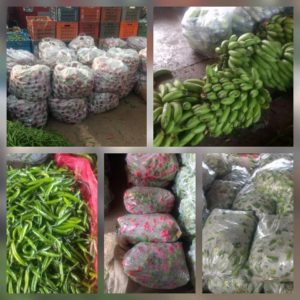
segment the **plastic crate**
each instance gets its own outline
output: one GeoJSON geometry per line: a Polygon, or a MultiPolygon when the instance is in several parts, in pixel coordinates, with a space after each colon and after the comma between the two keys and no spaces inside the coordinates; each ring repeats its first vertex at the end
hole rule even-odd
{"type": "Polygon", "coordinates": [[[101,23],[119,23],[121,19],[122,9],[123,8],[113,7],[102,7],[101,16],[101,23]]]}
{"type": "Polygon", "coordinates": [[[79,22],[79,34],[84,34],[90,36],[91,36],[95,39],[98,39],[99,37],[100,23],[92,22],[79,22]]]}
{"type": "Polygon", "coordinates": [[[7,32],[6,39],[6,43],[7,49],[9,48],[25,50],[32,52],[32,43],[30,38],[27,32],[25,31],[21,31],[17,32],[7,32]]]}
{"type": "Polygon", "coordinates": [[[47,37],[51,37],[55,38],[56,22],[49,17],[45,16],[27,16],[26,18],[27,24],[27,28],[32,40],[40,40],[43,38],[47,37]]]}
{"type": "Polygon", "coordinates": [[[121,20],[124,21],[130,22],[138,20],[141,12],[141,8],[139,7],[124,7],[122,10],[122,15],[121,20]]]}
{"type": "Polygon", "coordinates": [[[138,32],[137,34],[138,36],[147,37],[147,21],[145,20],[140,20],[138,23],[138,32]]]}
{"type": "Polygon", "coordinates": [[[106,38],[115,37],[119,37],[119,35],[120,23],[101,23],[100,26],[100,38],[106,38]]]}
{"type": "Polygon", "coordinates": [[[80,22],[93,22],[97,23],[100,22],[101,10],[101,8],[99,7],[80,7],[80,22]]]}
{"type": "Polygon", "coordinates": [[[78,34],[78,23],[72,22],[57,22],[56,27],[56,38],[59,39],[63,41],[69,41],[75,38],[78,34]]]}
{"type": "Polygon", "coordinates": [[[53,19],[60,22],[78,22],[79,18],[79,9],[76,7],[52,7],[51,10],[51,15],[52,19],[53,19]]]}
{"type": "Polygon", "coordinates": [[[138,22],[127,22],[123,21],[125,22],[121,22],[120,27],[119,37],[122,38],[127,38],[131,36],[137,36],[138,30],[138,22]]]}

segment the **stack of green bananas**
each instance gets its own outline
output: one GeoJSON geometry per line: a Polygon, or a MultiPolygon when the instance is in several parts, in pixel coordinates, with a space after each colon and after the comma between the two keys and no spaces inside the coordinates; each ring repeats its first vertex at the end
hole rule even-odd
{"type": "Polygon", "coordinates": [[[245,72],[242,68],[217,70],[217,67],[207,66],[206,71],[205,83],[203,87],[202,97],[206,99],[206,103],[201,105],[203,109],[200,114],[200,120],[206,124],[208,133],[214,137],[230,134],[234,128],[246,128],[255,123],[260,119],[262,109],[269,108],[271,97],[268,91],[263,87],[263,83],[260,79],[259,75],[255,68],[251,68],[250,72],[245,72]],[[206,117],[211,116],[210,119],[206,117]]]}
{"type": "Polygon", "coordinates": [[[216,53],[220,55],[221,60],[220,64],[221,68],[230,67],[233,71],[237,68],[242,68],[246,71],[251,69],[252,67],[256,68],[265,87],[276,89],[283,91],[292,86],[293,80],[293,56],[294,48],[292,42],[287,43],[282,46],[280,42],[276,41],[262,40],[259,37],[252,33],[245,33],[239,37],[232,35],[229,39],[222,42],[221,46],[216,48],[216,53]]]}
{"type": "Polygon", "coordinates": [[[263,38],[265,38],[271,41],[277,41],[281,43],[281,44],[285,44],[291,42],[293,42],[294,26],[294,21],[293,17],[290,16],[274,15],[271,19],[267,21],[262,25],[262,29],[260,30],[259,35],[263,38]]]}
{"type": "Polygon", "coordinates": [[[203,102],[201,99],[202,88],[204,81],[197,79],[189,79],[183,82],[176,80],[172,83],[160,84],[158,91],[154,92],[154,107],[153,118],[155,135],[154,144],[156,146],[183,146],[189,143],[192,145],[198,145],[203,138],[206,127],[200,120],[197,114],[197,105],[203,102]]]}

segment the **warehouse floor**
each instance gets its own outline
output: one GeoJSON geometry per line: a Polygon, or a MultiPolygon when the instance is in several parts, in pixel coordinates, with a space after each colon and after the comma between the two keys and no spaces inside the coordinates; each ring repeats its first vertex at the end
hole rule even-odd
{"type": "MultiPolygon", "coordinates": [[[[207,64],[214,62],[214,60],[204,58],[194,52],[189,45],[182,33],[181,22],[183,16],[186,9],[182,7],[174,8],[163,8],[159,7],[154,9],[154,52],[153,56],[154,63],[153,68],[154,72],[160,69],[168,69],[172,71],[173,77],[183,80],[190,78],[199,78],[203,76],[207,64]]],[[[207,137],[201,142],[201,146],[293,146],[293,91],[287,93],[273,95],[273,99],[270,109],[264,112],[261,121],[254,126],[247,129],[236,131],[231,135],[226,137],[213,138],[207,137]]],[[[167,81],[171,78],[161,78],[167,81]]]]}
{"type": "Polygon", "coordinates": [[[144,101],[134,94],[132,92],[130,95],[121,100],[119,106],[115,109],[105,113],[97,114],[89,114],[87,118],[82,122],[77,124],[66,124],[51,118],[47,124],[46,129],[51,129],[63,134],[70,143],[75,146],[85,146],[89,147],[94,146],[146,146],[146,105],[144,101]]]}

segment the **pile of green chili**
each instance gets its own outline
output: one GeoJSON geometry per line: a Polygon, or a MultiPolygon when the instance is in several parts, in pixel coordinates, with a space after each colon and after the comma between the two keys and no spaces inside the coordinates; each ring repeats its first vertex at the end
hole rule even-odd
{"type": "Polygon", "coordinates": [[[93,254],[89,251],[92,241],[90,235],[88,209],[85,201],[81,199],[79,189],[71,172],[66,169],[58,168],[52,163],[42,166],[27,167],[22,169],[9,168],[7,177],[7,293],[83,293],[93,292],[96,275],[93,266],[93,254]]]}
{"type": "Polygon", "coordinates": [[[11,147],[15,147],[19,146],[24,147],[29,146],[27,147],[52,146],[70,146],[70,143],[66,140],[64,136],[57,132],[48,130],[41,128],[36,128],[26,127],[21,123],[17,121],[7,121],[7,146],[11,147]]]}

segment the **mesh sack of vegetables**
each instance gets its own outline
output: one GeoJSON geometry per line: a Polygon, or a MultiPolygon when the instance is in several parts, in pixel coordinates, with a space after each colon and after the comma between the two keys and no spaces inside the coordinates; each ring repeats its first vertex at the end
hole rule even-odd
{"type": "Polygon", "coordinates": [[[202,162],[202,182],[203,190],[206,191],[211,185],[214,180],[215,180],[216,174],[210,167],[208,167],[206,163],[202,162]]]}
{"type": "Polygon", "coordinates": [[[134,49],[134,50],[138,51],[138,52],[147,47],[147,39],[146,37],[136,36],[132,36],[127,38],[127,44],[128,48],[134,49]]]}
{"type": "Polygon", "coordinates": [[[236,211],[218,209],[214,209],[210,214],[205,223],[202,234],[202,269],[204,276],[210,277],[219,276],[219,277],[228,276],[235,274],[243,267],[247,260],[249,253],[253,235],[256,227],[256,217],[252,212],[236,211]]]}
{"type": "Polygon", "coordinates": [[[53,76],[53,89],[54,97],[62,98],[67,99],[88,97],[92,93],[94,82],[94,75],[92,70],[88,67],[76,61],[72,61],[64,64],[59,64],[55,66],[53,76]]]}
{"type": "Polygon", "coordinates": [[[43,51],[47,49],[48,48],[53,48],[51,47],[60,48],[66,48],[66,44],[62,41],[58,39],[52,38],[43,38],[38,44],[38,50],[40,59],[43,54],[43,51]]]}
{"type": "Polygon", "coordinates": [[[117,47],[118,48],[127,48],[127,42],[119,38],[107,38],[103,39],[100,39],[99,42],[99,47],[103,49],[108,50],[108,49],[117,47]]]}
{"type": "Polygon", "coordinates": [[[143,286],[155,289],[172,289],[183,286],[189,282],[190,278],[182,245],[182,243],[145,243],[143,242],[136,245],[126,253],[123,262],[124,272],[134,281],[143,286]]]}
{"type": "Polygon", "coordinates": [[[293,281],[293,271],[294,267],[293,254],[293,215],[286,216],[266,215],[259,221],[249,257],[249,265],[254,275],[266,281],[270,280],[277,281],[293,281]]]}
{"type": "Polygon", "coordinates": [[[174,179],[179,168],[179,165],[175,154],[155,153],[150,154],[146,153],[129,153],[126,157],[127,169],[128,177],[128,181],[134,185],[139,186],[149,186],[164,187],[170,184],[174,179]]]}
{"type": "Polygon", "coordinates": [[[46,294],[69,293],[88,293],[95,292],[96,284],[96,271],[93,266],[95,255],[90,249],[92,247],[91,226],[89,210],[89,206],[81,196],[79,188],[73,174],[65,168],[59,168],[51,164],[20,169],[9,168],[7,176],[7,265],[6,269],[7,279],[7,290],[9,294],[16,293],[39,293],[46,294]]]}
{"type": "Polygon", "coordinates": [[[121,60],[111,58],[103,57],[96,57],[93,62],[92,67],[94,71],[95,77],[94,87],[94,91],[98,93],[115,93],[119,94],[124,87],[124,85],[127,86],[128,78],[129,75],[128,68],[121,60]]]}
{"type": "Polygon", "coordinates": [[[121,98],[127,96],[134,87],[134,86],[137,81],[137,72],[139,64],[139,55],[137,51],[132,49],[110,48],[107,53],[112,58],[121,60],[128,68],[128,73],[127,84],[123,84],[120,92],[121,98]]]}
{"type": "Polygon", "coordinates": [[[106,52],[104,50],[98,49],[95,45],[94,47],[82,48],[81,48],[77,51],[78,61],[83,64],[91,66],[93,62],[94,58],[98,57],[99,56],[106,56],[106,52]]]}
{"type": "Polygon", "coordinates": [[[204,155],[203,160],[204,163],[216,173],[216,177],[222,177],[229,173],[231,170],[231,165],[227,155],[223,153],[211,153],[204,155]]]}
{"type": "Polygon", "coordinates": [[[133,90],[137,83],[139,78],[137,72],[130,77],[128,77],[128,80],[126,84],[124,85],[120,91],[120,98],[123,98],[129,95],[132,90],[133,90]]]}
{"type": "Polygon", "coordinates": [[[134,93],[139,96],[146,102],[147,102],[147,75],[140,72],[136,73],[137,79],[135,86],[134,87],[134,93]]]}
{"type": "Polygon", "coordinates": [[[63,48],[56,46],[52,46],[50,47],[45,49],[39,53],[40,61],[41,63],[53,68],[58,64],[62,64],[77,60],[77,56],[75,50],[64,47],[63,48]]]}
{"type": "Polygon", "coordinates": [[[243,267],[238,273],[230,276],[218,277],[219,276],[211,277],[207,278],[207,284],[209,291],[215,294],[242,294],[257,293],[261,293],[263,289],[263,283],[258,279],[254,278],[252,273],[248,266],[243,267]]]}
{"type": "Polygon", "coordinates": [[[47,122],[48,115],[47,102],[45,99],[37,101],[29,101],[24,99],[20,99],[10,94],[7,98],[7,109],[12,119],[19,121],[25,126],[30,127],[40,127],[44,126],[47,122]]]}
{"type": "Polygon", "coordinates": [[[184,235],[190,238],[195,236],[196,232],[196,203],[195,194],[194,196],[186,197],[180,199],[179,204],[179,212],[178,221],[183,231],[184,235]]]}
{"type": "Polygon", "coordinates": [[[191,172],[196,172],[196,155],[193,153],[184,153],[180,155],[182,164],[190,169],[191,172]]]}
{"type": "Polygon", "coordinates": [[[34,55],[30,52],[25,50],[9,48],[9,49],[6,50],[6,61],[7,71],[10,72],[14,65],[33,65],[36,63],[36,59],[34,55]]]}
{"type": "Polygon", "coordinates": [[[206,196],[208,207],[211,210],[215,208],[228,209],[230,209],[235,199],[237,194],[241,188],[239,183],[237,182],[221,180],[215,180],[206,194],[206,196]]]}
{"type": "Polygon", "coordinates": [[[271,197],[259,193],[253,184],[248,184],[238,193],[233,203],[232,208],[234,210],[250,211],[254,211],[257,217],[260,218],[264,216],[265,214],[270,215],[276,214],[277,206],[275,200],[271,197]]]}
{"type": "Polygon", "coordinates": [[[293,160],[293,154],[291,153],[263,153],[259,155],[258,159],[258,163],[259,167],[262,167],[270,163],[275,160],[282,158],[284,158],[288,160],[293,160]]]}
{"type": "Polygon", "coordinates": [[[22,167],[28,165],[39,165],[45,162],[49,159],[49,154],[33,153],[9,153],[6,155],[7,163],[8,165],[17,168],[22,167]]]}
{"type": "Polygon", "coordinates": [[[126,215],[118,218],[118,222],[119,226],[118,232],[119,236],[126,239],[129,243],[134,244],[141,242],[174,242],[178,240],[181,235],[181,231],[176,221],[172,216],[168,214],[164,214],[156,213],[157,214],[135,215],[126,215]]]}
{"type": "Polygon", "coordinates": [[[239,184],[241,188],[247,183],[250,181],[250,174],[246,168],[235,165],[233,165],[231,169],[231,172],[229,173],[224,177],[222,179],[226,181],[232,181],[239,184]]]}
{"type": "Polygon", "coordinates": [[[75,38],[69,43],[68,47],[76,51],[77,51],[81,48],[90,48],[95,46],[94,38],[90,36],[84,35],[80,35],[75,38]]]}
{"type": "Polygon", "coordinates": [[[140,71],[146,74],[147,72],[147,48],[145,48],[139,51],[140,63],[140,71]]]}
{"type": "Polygon", "coordinates": [[[108,56],[112,57],[112,58],[120,60],[127,65],[129,72],[129,80],[131,75],[132,77],[137,71],[137,70],[139,63],[139,55],[137,51],[132,49],[112,48],[110,48],[107,52],[108,56]]]}
{"type": "Polygon", "coordinates": [[[277,214],[285,214],[292,213],[294,209],[294,197],[293,170],[293,161],[284,158],[280,158],[256,170],[253,175],[252,178],[254,185],[258,192],[267,197],[271,197],[276,201],[277,207],[277,214]]]}
{"type": "Polygon", "coordinates": [[[124,204],[127,211],[132,214],[140,214],[163,213],[169,213],[173,208],[175,199],[173,194],[168,190],[162,188],[154,187],[147,187],[138,186],[127,189],[124,194],[124,204]]]}
{"type": "Polygon", "coordinates": [[[56,119],[62,122],[67,123],[78,123],[84,120],[87,116],[87,103],[86,99],[83,98],[65,99],[52,98],[48,100],[49,109],[52,116],[56,119]]]}
{"type": "Polygon", "coordinates": [[[275,294],[288,294],[293,293],[294,288],[293,286],[293,282],[279,282],[267,281],[269,282],[265,282],[263,287],[264,289],[264,293],[275,294]]]}
{"type": "Polygon", "coordinates": [[[191,171],[191,169],[183,165],[177,173],[175,180],[175,185],[174,183],[173,189],[175,193],[179,198],[183,198],[186,197],[195,199],[196,191],[196,178],[195,171],[191,171]]]}
{"type": "Polygon", "coordinates": [[[10,93],[21,99],[27,99],[31,101],[45,100],[50,96],[51,92],[50,69],[48,66],[42,65],[32,65],[34,66],[26,65],[15,65],[12,69],[10,75],[9,85],[9,89],[10,93]]]}
{"type": "Polygon", "coordinates": [[[111,93],[92,93],[90,97],[88,99],[88,112],[95,113],[100,113],[105,112],[111,110],[115,108],[119,105],[119,97],[117,94],[111,93]]]}
{"type": "Polygon", "coordinates": [[[185,13],[181,23],[183,33],[192,48],[204,56],[211,57],[215,57],[215,48],[220,45],[222,41],[228,39],[233,34],[240,35],[244,33],[253,31],[257,23],[262,21],[281,11],[283,8],[275,7],[194,7],[190,7],[185,13]]]}

